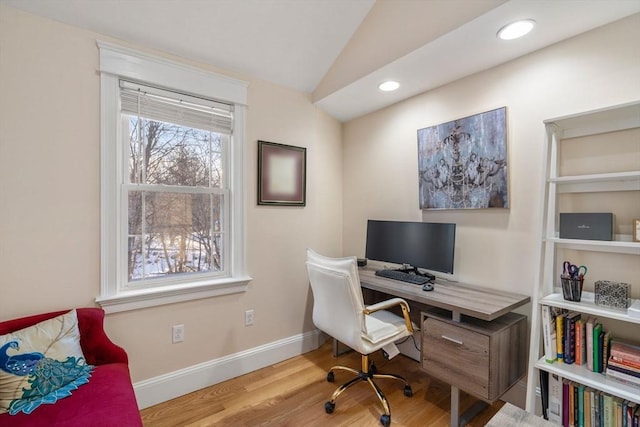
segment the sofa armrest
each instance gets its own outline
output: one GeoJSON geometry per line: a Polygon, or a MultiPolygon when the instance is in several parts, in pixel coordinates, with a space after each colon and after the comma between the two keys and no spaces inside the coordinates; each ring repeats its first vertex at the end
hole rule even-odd
{"type": "Polygon", "coordinates": [[[128,357],[126,351],[121,347],[112,342],[104,330],[104,318],[105,314],[103,310],[99,308],[77,308],[78,323],[80,334],[80,343],[88,364],[99,365],[110,363],[128,363],[128,357]]]}

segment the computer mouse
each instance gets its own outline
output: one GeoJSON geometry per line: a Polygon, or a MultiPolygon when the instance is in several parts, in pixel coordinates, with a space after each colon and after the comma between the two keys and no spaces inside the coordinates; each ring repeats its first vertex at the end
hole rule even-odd
{"type": "Polygon", "coordinates": [[[434,289],[434,287],[432,283],[425,283],[422,288],[423,291],[433,291],[434,289]]]}

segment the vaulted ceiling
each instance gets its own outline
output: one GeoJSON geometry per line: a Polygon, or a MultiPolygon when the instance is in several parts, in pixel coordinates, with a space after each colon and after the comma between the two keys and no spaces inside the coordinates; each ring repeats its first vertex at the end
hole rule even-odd
{"type": "Polygon", "coordinates": [[[0,0],[1,4],[133,43],[238,72],[312,94],[313,102],[341,121],[346,121],[458,79],[495,66],[570,37],[636,13],[640,13],[640,0],[262,0],[0,0]],[[497,39],[496,32],[504,25],[522,18],[534,19],[537,24],[533,32],[521,39],[507,42],[497,39]],[[389,93],[378,92],[377,85],[388,78],[401,83],[397,91],[389,93]]]}

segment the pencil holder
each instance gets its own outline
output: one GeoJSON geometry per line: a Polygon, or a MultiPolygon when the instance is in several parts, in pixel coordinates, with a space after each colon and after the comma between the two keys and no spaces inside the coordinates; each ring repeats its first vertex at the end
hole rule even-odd
{"type": "Polygon", "coordinates": [[[584,278],[574,278],[563,276],[561,276],[561,280],[563,293],[563,298],[568,301],[572,301],[579,302],[581,298],[582,291],[584,278]]]}

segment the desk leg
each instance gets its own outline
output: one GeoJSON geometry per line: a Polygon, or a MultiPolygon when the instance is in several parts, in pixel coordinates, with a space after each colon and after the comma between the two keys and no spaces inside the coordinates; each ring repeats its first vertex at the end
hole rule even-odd
{"type": "Polygon", "coordinates": [[[351,348],[343,344],[337,340],[338,339],[333,338],[333,357],[337,357],[350,351],[351,351],[351,348]]]}
{"type": "Polygon", "coordinates": [[[462,414],[460,414],[459,399],[460,395],[460,391],[456,386],[451,386],[451,408],[450,427],[462,427],[468,424],[471,420],[473,418],[485,409],[489,405],[480,399],[462,414]]]}
{"type": "Polygon", "coordinates": [[[456,386],[451,386],[451,402],[450,409],[451,413],[450,420],[450,427],[459,427],[459,390],[456,386]]]}

